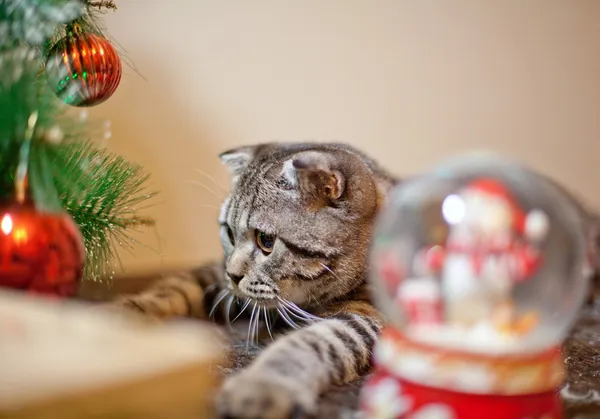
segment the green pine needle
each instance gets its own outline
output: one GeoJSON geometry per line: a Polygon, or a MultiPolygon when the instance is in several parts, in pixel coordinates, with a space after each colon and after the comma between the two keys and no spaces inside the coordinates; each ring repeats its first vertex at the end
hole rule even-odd
{"type": "Polygon", "coordinates": [[[101,280],[111,276],[113,267],[111,262],[116,260],[118,247],[131,247],[133,241],[129,233],[137,225],[146,224],[139,221],[137,210],[140,204],[156,195],[147,191],[146,186],[149,176],[140,166],[128,162],[123,158],[104,149],[95,148],[91,142],[75,142],[53,149],[49,147],[48,154],[52,156],[54,180],[63,206],[71,215],[79,227],[84,240],[87,254],[86,279],[101,280]]]}

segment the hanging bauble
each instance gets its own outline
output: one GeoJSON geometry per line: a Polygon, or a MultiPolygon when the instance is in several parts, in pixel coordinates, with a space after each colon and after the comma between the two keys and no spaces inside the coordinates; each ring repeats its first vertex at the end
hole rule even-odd
{"type": "Polygon", "coordinates": [[[42,294],[50,294],[65,297],[73,296],[76,292],[82,276],[85,254],[85,250],[79,230],[70,216],[66,214],[43,213],[36,210],[33,205],[12,203],[0,206],[0,286],[42,294]]]}
{"type": "Polygon", "coordinates": [[[562,383],[563,369],[560,346],[586,298],[588,282],[589,261],[582,217],[574,203],[548,180],[521,166],[492,156],[474,155],[448,163],[428,174],[403,183],[395,190],[389,206],[380,217],[373,242],[371,279],[377,304],[390,320],[390,327],[382,335],[375,349],[375,362],[379,371],[363,394],[367,417],[375,417],[375,412],[387,406],[401,406],[385,417],[420,418],[437,412],[435,417],[453,419],[497,418],[508,419],[542,418],[556,419],[561,417],[556,390],[562,383]],[[385,402],[378,401],[376,394],[387,394],[391,399],[385,402]]]}
{"type": "Polygon", "coordinates": [[[122,73],[122,66],[120,58],[115,49],[106,38],[92,33],[84,33],[80,28],[76,27],[69,31],[68,35],[54,45],[47,58],[45,71],[48,83],[57,96],[67,104],[78,107],[87,107],[97,105],[107,100],[116,90],[120,82],[122,73]]]}

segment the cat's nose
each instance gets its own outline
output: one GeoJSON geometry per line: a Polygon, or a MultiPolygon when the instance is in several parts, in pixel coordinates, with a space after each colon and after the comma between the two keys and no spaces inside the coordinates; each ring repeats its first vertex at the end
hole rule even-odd
{"type": "Polygon", "coordinates": [[[228,277],[231,279],[234,284],[238,285],[240,281],[244,278],[244,275],[239,275],[227,272],[228,277]]]}

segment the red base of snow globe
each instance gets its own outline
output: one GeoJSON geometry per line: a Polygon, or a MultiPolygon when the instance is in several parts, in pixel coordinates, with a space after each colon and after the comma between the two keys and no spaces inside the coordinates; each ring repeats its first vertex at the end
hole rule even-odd
{"type": "Polygon", "coordinates": [[[383,334],[375,354],[376,371],[373,377],[365,386],[362,396],[362,409],[367,419],[530,419],[563,419],[563,408],[556,390],[562,382],[563,363],[560,350],[555,349],[534,355],[493,357],[445,351],[407,340],[398,331],[387,329],[383,334]],[[432,366],[431,381],[426,378],[426,365],[432,366]],[[406,357],[405,363],[399,360],[406,357]]]}

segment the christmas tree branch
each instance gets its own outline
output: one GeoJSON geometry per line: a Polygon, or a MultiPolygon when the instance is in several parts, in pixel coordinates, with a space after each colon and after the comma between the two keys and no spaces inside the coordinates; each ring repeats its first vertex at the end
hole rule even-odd
{"type": "Polygon", "coordinates": [[[75,142],[63,146],[53,154],[53,166],[56,183],[63,207],[71,214],[80,228],[88,254],[86,266],[86,279],[100,280],[109,275],[112,269],[110,262],[116,258],[118,245],[128,247],[133,243],[129,232],[141,226],[153,225],[154,221],[137,215],[137,206],[156,195],[147,191],[145,186],[149,177],[140,166],[130,163],[121,157],[102,149],[95,148],[91,142],[80,143],[75,142]]]}
{"type": "Polygon", "coordinates": [[[115,3],[111,0],[102,0],[98,1],[86,1],[87,6],[99,9],[105,8],[106,9],[117,10],[117,7],[115,3]]]}
{"type": "Polygon", "coordinates": [[[73,217],[83,237],[86,253],[85,278],[95,280],[111,277],[114,263],[118,260],[118,247],[131,248],[135,241],[129,234],[139,228],[153,225],[154,221],[139,214],[137,208],[155,195],[146,190],[148,176],[140,167],[85,140],[87,136],[83,126],[66,115],[64,106],[49,88],[44,72],[44,61],[47,53],[57,40],[65,36],[68,25],[78,25],[82,30],[102,35],[100,22],[95,15],[101,9],[117,9],[112,0],[30,0],[8,1],[0,0],[0,199],[2,203],[13,202],[22,182],[15,182],[26,168],[27,191],[37,210],[47,212],[67,212],[73,217]]]}

